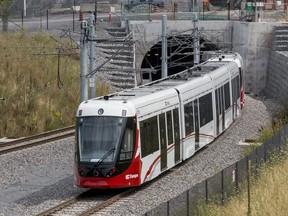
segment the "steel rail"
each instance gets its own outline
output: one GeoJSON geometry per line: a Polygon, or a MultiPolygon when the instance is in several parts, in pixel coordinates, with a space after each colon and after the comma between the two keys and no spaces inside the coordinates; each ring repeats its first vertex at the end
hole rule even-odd
{"type": "Polygon", "coordinates": [[[81,216],[89,216],[94,214],[109,206],[125,197],[133,193],[138,189],[135,188],[131,188],[115,196],[95,206],[80,214],[78,215],[81,216]]]}
{"type": "Polygon", "coordinates": [[[78,196],[79,197],[73,198],[71,199],[62,203],[47,210],[43,212],[42,212],[36,216],[48,216],[54,214],[58,211],[63,210],[63,209],[68,207],[77,202],[79,198],[82,194],[78,196]]]}
{"type": "Polygon", "coordinates": [[[73,136],[75,133],[75,126],[72,126],[68,127],[39,134],[32,136],[19,139],[9,142],[0,144],[0,155],[19,150],[27,148],[44,144],[50,142],[62,139],[73,136]]]}
{"type": "MultiPolygon", "coordinates": [[[[85,195],[89,193],[92,190],[88,190],[74,198],[71,199],[49,209],[37,215],[38,216],[42,216],[59,215],[56,213],[61,213],[61,211],[65,211],[65,209],[69,209],[69,213],[70,212],[74,210],[75,212],[79,212],[79,208],[78,208],[84,201],[85,203],[85,195]],[[72,207],[75,203],[76,207],[72,207]],[[74,208],[71,211],[71,207],[74,208]],[[76,205],[79,203],[79,206],[76,205]]],[[[91,215],[99,211],[121,199],[134,192],[136,189],[132,188],[113,196],[108,198],[108,199],[105,197],[106,200],[94,205],[93,207],[88,207],[87,210],[83,209],[79,214],[76,215],[81,216],[86,216],[91,215]]],[[[95,202],[99,202],[99,197],[95,197],[95,202]]],[[[91,201],[91,197],[89,197],[87,201],[91,201]]]]}
{"type": "Polygon", "coordinates": [[[70,126],[54,130],[45,132],[43,133],[38,134],[27,137],[21,138],[5,143],[1,143],[1,146],[7,146],[12,145],[23,142],[29,141],[34,139],[38,139],[46,136],[50,136],[55,134],[64,132],[66,131],[75,129],[75,125],[71,125],[73,126],[70,126]]]}

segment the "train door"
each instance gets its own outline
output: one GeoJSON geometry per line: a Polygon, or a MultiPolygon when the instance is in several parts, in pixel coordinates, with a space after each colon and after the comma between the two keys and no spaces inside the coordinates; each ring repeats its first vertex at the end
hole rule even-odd
{"type": "Polygon", "coordinates": [[[222,119],[222,126],[221,130],[222,132],[225,128],[225,101],[224,92],[224,88],[223,85],[220,89],[220,100],[222,119]]]}
{"type": "Polygon", "coordinates": [[[238,100],[237,91],[237,77],[235,77],[234,79],[233,77],[231,84],[232,82],[232,113],[233,121],[237,116],[237,98],[238,100]]]}
{"type": "Polygon", "coordinates": [[[200,147],[199,142],[200,138],[199,135],[200,137],[199,130],[200,132],[199,119],[199,99],[195,99],[197,100],[194,100],[193,105],[194,103],[194,117],[195,123],[194,121],[195,129],[195,150],[196,152],[199,148],[200,147]]]}
{"type": "Polygon", "coordinates": [[[165,114],[166,113],[163,113],[159,115],[159,123],[160,141],[160,154],[161,171],[165,170],[167,167],[167,149],[166,132],[165,114]]]}
{"type": "Polygon", "coordinates": [[[179,118],[179,113],[178,108],[176,109],[174,109],[173,112],[174,134],[175,151],[175,165],[180,159],[180,135],[179,118]]]}
{"type": "Polygon", "coordinates": [[[220,109],[221,111],[220,104],[220,89],[218,89],[220,88],[216,89],[215,93],[216,103],[216,135],[219,135],[220,131],[219,133],[219,127],[220,109]]]}
{"type": "Polygon", "coordinates": [[[225,128],[225,117],[224,94],[224,87],[222,86],[216,90],[216,131],[217,135],[222,132],[225,128]],[[221,124],[220,122],[221,119],[221,124]]]}
{"type": "Polygon", "coordinates": [[[234,95],[235,111],[234,110],[235,114],[234,113],[235,117],[236,119],[238,115],[237,109],[238,111],[238,101],[240,98],[240,82],[239,75],[237,75],[234,79],[234,90],[235,88],[234,93],[235,91],[234,95]]]}
{"type": "Polygon", "coordinates": [[[239,69],[240,73],[240,81],[239,79],[240,85],[239,87],[240,91],[240,109],[243,109],[244,107],[244,95],[243,82],[243,78],[242,71],[243,70],[239,69]]]}

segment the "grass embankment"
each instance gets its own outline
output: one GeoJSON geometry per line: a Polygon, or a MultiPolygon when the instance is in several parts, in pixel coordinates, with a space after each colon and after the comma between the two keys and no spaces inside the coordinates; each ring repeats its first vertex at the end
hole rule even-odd
{"type": "MultiPolygon", "coordinates": [[[[71,125],[75,123],[75,113],[80,101],[80,69],[79,52],[68,48],[69,44],[65,41],[57,42],[46,35],[38,33],[31,37],[27,37],[24,32],[13,34],[0,34],[0,99],[0,109],[1,113],[0,124],[0,137],[17,137],[30,135],[71,125]],[[60,49],[60,58],[57,57],[60,49]]],[[[97,85],[97,95],[101,95],[109,92],[109,87],[103,83],[101,86],[97,85]]]]}
{"type": "MultiPolygon", "coordinates": [[[[258,216],[268,215],[275,216],[286,216],[288,211],[288,183],[288,147],[285,148],[284,155],[275,155],[270,162],[266,163],[260,170],[260,176],[253,178],[250,191],[250,211],[248,214],[248,192],[247,190],[237,196],[233,197],[223,206],[215,204],[203,205],[200,210],[200,215],[207,216],[205,215],[214,216],[232,216],[230,215],[239,216],[245,215],[258,216]]],[[[268,140],[288,123],[288,110],[284,110],[275,117],[272,122],[271,127],[263,128],[261,132],[261,136],[259,137],[258,141],[262,143],[268,140]]],[[[254,145],[248,152],[250,152],[256,148],[254,145]]]]}
{"type": "Polygon", "coordinates": [[[275,158],[273,162],[262,167],[261,172],[260,178],[253,181],[251,188],[250,199],[250,204],[251,212],[252,213],[248,214],[248,192],[246,191],[240,194],[240,196],[233,197],[230,201],[223,206],[219,205],[205,205],[201,210],[201,215],[206,216],[206,215],[213,216],[232,216],[230,215],[239,216],[245,215],[258,216],[262,216],[266,215],[275,216],[286,216],[288,211],[288,183],[287,185],[288,179],[288,156],[286,152],[285,157],[280,160],[275,158]]]}

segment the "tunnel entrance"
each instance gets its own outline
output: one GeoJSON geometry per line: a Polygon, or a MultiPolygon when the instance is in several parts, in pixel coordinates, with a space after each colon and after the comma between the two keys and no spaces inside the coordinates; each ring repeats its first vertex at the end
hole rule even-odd
{"type": "MultiPolygon", "coordinates": [[[[167,38],[167,54],[168,58],[167,65],[167,70],[168,75],[172,75],[182,71],[188,68],[193,67],[194,63],[193,50],[193,35],[181,35],[167,38]]],[[[152,68],[156,70],[156,73],[151,74],[152,81],[156,80],[161,78],[162,48],[162,41],[160,41],[151,48],[146,54],[142,62],[141,68],[152,68]]],[[[200,62],[206,61],[203,58],[203,51],[214,51],[220,49],[216,45],[210,42],[206,41],[202,38],[200,38],[200,62]]],[[[149,79],[149,74],[143,74],[142,77],[144,79],[149,79]]]]}

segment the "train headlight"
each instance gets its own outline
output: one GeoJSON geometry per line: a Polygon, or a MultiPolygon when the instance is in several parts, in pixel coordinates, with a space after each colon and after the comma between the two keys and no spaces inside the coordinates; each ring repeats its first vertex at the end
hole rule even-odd
{"type": "Polygon", "coordinates": [[[106,175],[106,177],[110,177],[114,175],[117,171],[117,169],[116,168],[112,168],[106,175]]]}
{"type": "Polygon", "coordinates": [[[93,176],[98,177],[99,175],[99,171],[95,169],[93,171],[93,176]]]}
{"type": "Polygon", "coordinates": [[[83,168],[79,167],[78,166],[78,171],[79,175],[83,177],[84,176],[84,172],[83,168]]]}

